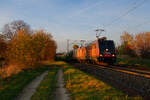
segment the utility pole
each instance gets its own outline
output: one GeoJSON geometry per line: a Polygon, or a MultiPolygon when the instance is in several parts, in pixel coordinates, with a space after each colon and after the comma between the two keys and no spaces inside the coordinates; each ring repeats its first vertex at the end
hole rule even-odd
{"type": "Polygon", "coordinates": [[[67,53],[69,53],[69,39],[67,39],[67,53]]]}

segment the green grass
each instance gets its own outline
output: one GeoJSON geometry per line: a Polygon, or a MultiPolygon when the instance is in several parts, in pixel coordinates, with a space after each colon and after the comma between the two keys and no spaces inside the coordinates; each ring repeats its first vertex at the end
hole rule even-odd
{"type": "Polygon", "coordinates": [[[135,58],[127,57],[128,58],[118,57],[117,59],[117,63],[120,64],[125,64],[134,65],[141,66],[142,68],[142,66],[146,67],[150,67],[150,59],[146,59],[138,58],[139,57],[135,58]]]}
{"type": "Polygon", "coordinates": [[[39,75],[46,70],[47,70],[47,67],[42,66],[33,70],[26,70],[21,72],[16,75],[14,75],[4,80],[1,80],[0,83],[0,100],[13,100],[17,97],[24,87],[32,81],[35,77],[39,75]]]}
{"type": "Polygon", "coordinates": [[[79,70],[67,65],[65,65],[64,73],[65,85],[68,90],[71,94],[71,100],[142,100],[142,98],[138,96],[139,97],[129,97],[119,90],[115,88],[114,88],[98,79],[79,70]]]}
{"type": "Polygon", "coordinates": [[[40,85],[37,89],[37,90],[33,96],[32,96],[31,100],[52,100],[53,96],[52,94],[53,94],[56,87],[56,75],[58,67],[51,67],[48,73],[48,74],[40,84],[40,85]]]}

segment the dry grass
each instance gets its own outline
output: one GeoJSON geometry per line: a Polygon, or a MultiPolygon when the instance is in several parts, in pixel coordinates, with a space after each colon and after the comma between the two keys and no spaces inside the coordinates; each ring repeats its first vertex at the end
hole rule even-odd
{"type": "MultiPolygon", "coordinates": [[[[17,74],[22,71],[22,70],[28,68],[26,67],[22,64],[12,63],[6,66],[2,66],[4,67],[0,68],[0,77],[5,78],[9,77],[13,75],[17,74]]],[[[53,62],[47,61],[43,61],[42,60],[41,65],[63,65],[67,63],[60,61],[55,62],[57,61],[51,61],[53,62]]]]}
{"type": "Polygon", "coordinates": [[[61,61],[42,61],[41,64],[54,65],[62,65],[67,64],[65,62],[61,61]]]}
{"type": "Polygon", "coordinates": [[[68,89],[71,94],[72,100],[142,100],[142,98],[138,96],[136,97],[127,97],[129,96],[125,94],[119,90],[105,83],[100,80],[96,79],[96,78],[85,73],[81,71],[70,66],[68,66],[66,65],[64,69],[64,73],[65,83],[66,88],[68,89]]]}

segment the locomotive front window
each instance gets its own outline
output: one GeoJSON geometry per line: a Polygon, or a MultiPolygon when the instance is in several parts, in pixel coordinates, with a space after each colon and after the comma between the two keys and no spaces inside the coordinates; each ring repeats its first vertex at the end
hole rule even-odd
{"type": "Polygon", "coordinates": [[[115,49],[114,42],[112,41],[106,41],[108,40],[105,41],[99,40],[99,48],[101,53],[103,53],[107,48],[109,52],[114,53],[115,53],[115,49]]]}

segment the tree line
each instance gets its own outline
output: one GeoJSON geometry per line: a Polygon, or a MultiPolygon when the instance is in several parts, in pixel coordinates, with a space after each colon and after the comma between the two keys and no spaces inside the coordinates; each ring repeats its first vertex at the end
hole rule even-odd
{"type": "Polygon", "coordinates": [[[49,33],[43,30],[32,30],[28,24],[21,20],[17,20],[10,23],[4,25],[3,31],[1,35],[0,33],[0,63],[5,62],[5,64],[18,64],[24,66],[22,67],[31,68],[36,67],[39,62],[44,61],[48,60],[50,61],[54,60],[56,52],[56,43],[53,39],[52,35],[49,33]]]}
{"type": "Polygon", "coordinates": [[[121,39],[121,43],[120,47],[119,45],[117,49],[119,54],[129,55],[132,56],[136,56],[144,58],[150,58],[150,32],[142,32],[138,33],[135,35],[131,34],[128,32],[124,32],[122,36],[120,37],[121,39]]]}

